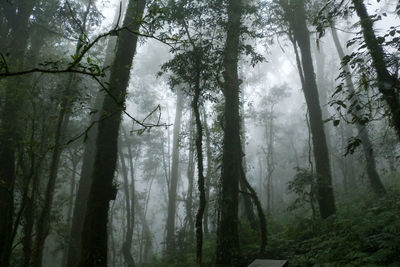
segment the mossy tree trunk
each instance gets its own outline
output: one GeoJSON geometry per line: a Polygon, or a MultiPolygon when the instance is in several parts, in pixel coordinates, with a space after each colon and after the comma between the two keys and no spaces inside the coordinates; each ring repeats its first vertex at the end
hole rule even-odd
{"type": "Polygon", "coordinates": [[[223,150],[222,163],[220,215],[217,237],[216,262],[216,266],[230,266],[235,265],[239,252],[238,221],[238,204],[239,182],[241,174],[242,159],[241,150],[239,104],[239,92],[238,63],[240,38],[240,34],[242,11],[242,0],[230,0],[227,4],[227,11],[228,19],[226,40],[223,59],[224,73],[223,71],[224,80],[223,91],[225,99],[224,114],[224,127],[223,150]]]}
{"type": "Polygon", "coordinates": [[[373,22],[367,11],[366,7],[363,0],[352,0],[356,12],[360,19],[362,31],[366,45],[370,53],[372,60],[372,64],[375,69],[377,76],[377,87],[388,105],[391,116],[391,121],[395,129],[399,139],[400,139],[400,102],[399,98],[400,82],[397,77],[389,72],[387,63],[385,59],[385,54],[381,44],[375,34],[373,27],[373,22]]]}

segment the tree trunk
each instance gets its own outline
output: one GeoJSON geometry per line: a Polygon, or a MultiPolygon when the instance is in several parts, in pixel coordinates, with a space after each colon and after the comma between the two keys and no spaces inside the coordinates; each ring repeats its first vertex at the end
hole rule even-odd
{"type": "Polygon", "coordinates": [[[385,54],[383,49],[375,34],[373,27],[373,22],[371,18],[368,14],[363,0],[352,0],[356,12],[360,19],[363,34],[366,45],[370,53],[372,60],[372,64],[374,67],[377,74],[377,85],[378,89],[383,96],[389,108],[391,116],[391,121],[395,129],[399,139],[400,139],[400,106],[398,89],[400,91],[400,82],[398,78],[390,73],[388,69],[387,63],[385,60],[385,54]]]}
{"type": "MultiPolygon", "coordinates": [[[[93,170],[94,161],[94,157],[96,150],[96,140],[98,132],[98,123],[100,120],[100,112],[105,95],[104,90],[99,90],[96,95],[94,106],[95,112],[92,116],[87,135],[80,178],[74,206],[72,222],[68,247],[68,257],[66,267],[75,266],[78,262],[80,254],[81,239],[81,235],[83,227],[87,204],[88,197],[91,185],[91,178],[93,170]]],[[[108,66],[113,62],[117,37],[111,37],[109,38],[106,50],[106,57],[104,61],[104,66],[108,66]]],[[[123,12],[124,8],[120,11],[119,7],[114,17],[114,25],[118,22],[119,14],[123,12]]],[[[104,81],[109,81],[109,72],[107,72],[104,81]]],[[[125,1],[123,1],[122,7],[125,7],[125,1]]]]}
{"type": "MultiPolygon", "coordinates": [[[[376,162],[375,158],[372,144],[369,137],[368,129],[363,125],[359,123],[356,123],[356,129],[357,127],[359,137],[361,141],[364,154],[366,160],[366,164],[367,174],[372,188],[376,194],[381,196],[385,195],[386,191],[382,183],[378,173],[376,169],[376,162]]],[[[345,56],[345,55],[337,34],[336,30],[332,26],[332,35],[336,48],[338,55],[342,60],[345,56]]],[[[345,79],[349,94],[354,96],[352,97],[357,100],[357,96],[353,82],[350,75],[346,75],[345,79]]],[[[342,67],[346,73],[350,73],[350,68],[346,65],[342,67]]],[[[360,117],[362,116],[361,112],[358,110],[355,111],[355,116],[360,117]]]]}
{"type": "Polygon", "coordinates": [[[227,34],[224,52],[223,65],[225,70],[223,71],[224,81],[223,90],[225,98],[224,117],[224,133],[221,182],[222,186],[221,191],[220,218],[217,236],[216,263],[217,266],[233,266],[238,258],[239,249],[238,226],[238,202],[239,182],[241,174],[240,170],[242,163],[240,132],[239,99],[238,59],[239,55],[240,31],[241,25],[242,7],[241,0],[229,0],[227,8],[228,19],[227,30],[227,34]]]}
{"type": "Polygon", "coordinates": [[[264,254],[265,248],[267,244],[267,228],[265,216],[263,211],[262,206],[255,191],[247,181],[243,167],[241,169],[241,176],[240,178],[243,182],[247,189],[250,193],[249,193],[255,204],[256,205],[259,218],[260,232],[260,254],[264,254]]]}
{"type": "MultiPolygon", "coordinates": [[[[239,182],[239,187],[242,194],[238,196],[242,198],[244,210],[244,211],[249,222],[251,229],[256,230],[257,228],[257,223],[255,218],[255,214],[253,209],[253,205],[249,194],[248,189],[242,179],[240,179],[239,182]]],[[[238,112],[242,112],[242,116],[240,118],[240,126],[241,140],[242,154],[245,155],[245,134],[246,128],[245,130],[244,109],[244,92],[242,91],[241,93],[242,101],[240,101],[240,111],[238,112]]],[[[246,159],[243,155],[242,162],[242,164],[244,173],[246,173],[247,169],[246,163],[246,159]]],[[[241,204],[241,200],[239,197],[239,212],[241,207],[240,202],[241,204]]]]}
{"type": "Polygon", "coordinates": [[[211,147],[211,139],[209,129],[207,122],[207,115],[205,111],[205,108],[203,106],[203,123],[205,132],[206,146],[207,164],[207,168],[205,186],[205,192],[206,204],[204,212],[204,217],[203,221],[204,227],[204,234],[207,235],[209,234],[209,226],[208,228],[209,220],[209,210],[210,204],[209,204],[212,174],[212,163],[213,163],[211,147]]]}
{"type": "Polygon", "coordinates": [[[272,210],[273,200],[273,184],[272,180],[273,176],[273,173],[275,169],[274,154],[274,142],[275,136],[274,131],[275,133],[274,124],[274,104],[270,102],[270,107],[268,125],[266,125],[266,137],[265,135],[267,147],[266,155],[267,175],[266,174],[267,186],[267,214],[271,214],[272,210]]]}
{"type": "Polygon", "coordinates": [[[290,8],[283,2],[283,7],[285,11],[286,18],[290,24],[295,40],[299,44],[302,61],[302,66],[304,81],[303,90],[309,112],[314,156],[316,165],[317,187],[320,214],[322,218],[326,218],[336,213],[333,191],[329,157],[321,110],[315,76],[311,53],[309,33],[307,28],[306,21],[305,10],[303,1],[295,1],[290,8]]]}
{"type": "MultiPolygon", "coordinates": [[[[197,156],[198,178],[199,202],[199,206],[198,211],[196,215],[196,267],[202,267],[202,257],[203,235],[203,217],[206,203],[205,188],[205,180],[203,172],[203,146],[202,142],[203,138],[203,128],[200,116],[199,102],[201,94],[200,81],[200,70],[201,72],[200,62],[197,62],[197,67],[196,65],[197,72],[194,96],[192,104],[193,112],[195,117],[196,129],[196,152],[197,156]]],[[[201,58],[200,55],[196,58],[201,58]]]]}
{"type": "MultiPolygon", "coordinates": [[[[98,130],[98,122],[100,118],[99,111],[93,115],[91,122],[92,127],[88,131],[83,160],[79,183],[74,206],[68,248],[68,254],[66,266],[71,267],[75,266],[79,259],[80,251],[81,237],[84,221],[84,216],[86,212],[87,201],[91,184],[91,175],[93,170],[94,158],[96,146],[96,137],[98,130]]],[[[97,93],[95,107],[99,110],[101,107],[101,103],[104,99],[104,93],[101,91],[97,93]]]]}
{"type": "MultiPolygon", "coordinates": [[[[133,214],[131,214],[132,211],[130,198],[133,197],[130,193],[129,181],[128,176],[128,169],[125,162],[125,159],[122,148],[122,137],[120,140],[120,148],[119,150],[121,166],[121,170],[124,182],[123,186],[124,190],[125,200],[126,220],[127,222],[126,231],[122,247],[122,251],[126,266],[131,267],[135,267],[135,262],[133,258],[131,253],[131,249],[133,233],[133,222],[132,218],[133,214]]],[[[133,169],[130,170],[133,171],[133,169]]]]}
{"type": "MultiPolygon", "coordinates": [[[[77,93],[74,87],[76,86],[75,80],[76,78],[74,74],[69,74],[66,86],[62,96],[62,101],[60,110],[58,116],[58,120],[54,140],[54,148],[51,160],[50,167],[49,179],[47,184],[43,208],[39,216],[36,232],[35,249],[32,261],[34,267],[41,267],[42,263],[43,251],[46,239],[50,231],[51,219],[51,212],[53,204],[54,194],[59,167],[60,159],[63,149],[63,145],[65,138],[65,133],[68,127],[72,106],[77,93]]],[[[77,42],[74,57],[78,56],[83,45],[83,41],[87,26],[87,19],[92,6],[92,0],[89,0],[83,17],[82,28],[82,32],[78,41],[77,42]]]]}
{"type": "Polygon", "coordinates": [[[189,235],[188,241],[191,245],[193,243],[194,233],[194,220],[192,212],[193,208],[193,196],[194,174],[195,170],[194,153],[194,140],[195,138],[192,120],[193,120],[192,115],[194,113],[191,113],[189,127],[189,154],[187,174],[188,180],[188,187],[186,199],[186,216],[189,227],[187,234],[189,235]]]}
{"type": "MultiPolygon", "coordinates": [[[[246,215],[246,217],[252,230],[256,230],[257,228],[257,224],[253,208],[253,205],[247,188],[243,180],[239,180],[240,192],[243,194],[239,195],[242,197],[244,211],[246,215]]],[[[241,202],[240,200],[239,203],[241,202]]]]}
{"type": "MultiPolygon", "coordinates": [[[[67,218],[66,216],[67,221],[67,225],[66,229],[69,230],[71,226],[72,220],[72,213],[74,204],[73,201],[76,188],[76,173],[78,162],[80,162],[73,158],[78,155],[72,154],[71,155],[72,171],[70,183],[70,190],[69,195],[70,197],[68,205],[67,218]]],[[[62,261],[62,265],[60,266],[66,266],[66,264],[68,253],[68,246],[66,245],[63,252],[62,261]]],[[[69,239],[67,239],[67,244],[69,243],[69,239]]],[[[69,237],[70,236],[66,237],[69,238],[69,237]]]]}
{"type": "MultiPolygon", "coordinates": [[[[40,172],[42,170],[43,158],[37,155],[44,155],[46,140],[44,133],[47,129],[42,129],[41,133],[37,134],[36,124],[37,122],[35,119],[37,115],[35,112],[31,117],[30,126],[29,141],[28,148],[25,146],[19,145],[20,157],[18,161],[24,177],[24,189],[22,194],[22,198],[20,206],[15,218],[11,243],[14,242],[18,229],[21,224],[21,220],[24,220],[22,232],[23,232],[22,242],[23,258],[22,266],[29,266],[31,257],[32,247],[32,231],[34,223],[34,210],[36,198],[36,194],[38,187],[40,172]],[[34,149],[35,139],[36,135],[41,136],[41,140],[39,140],[40,145],[39,153],[34,149]],[[26,148],[27,158],[22,157],[26,148]],[[26,168],[29,163],[29,170],[26,168]]],[[[39,52],[43,44],[43,35],[39,39],[37,34],[31,36],[30,48],[26,56],[30,60],[23,65],[27,66],[35,66],[37,63],[39,52]]],[[[20,86],[22,87],[31,85],[33,77],[35,76],[31,75],[20,86]]],[[[36,111],[35,104],[33,105],[33,110],[36,111]]],[[[29,124],[29,119],[25,121],[29,124]]]]}
{"type": "Polygon", "coordinates": [[[140,258],[140,263],[145,263],[149,261],[152,253],[152,237],[151,230],[147,221],[145,212],[143,211],[143,207],[139,207],[137,200],[136,202],[136,206],[137,214],[142,224],[142,230],[141,237],[143,244],[141,244],[140,251],[139,250],[140,258]]]}
{"type": "MultiPolygon", "coordinates": [[[[130,204],[131,212],[130,210],[131,218],[131,229],[130,229],[127,241],[130,245],[132,242],[133,234],[135,223],[135,206],[136,202],[135,183],[135,167],[133,163],[134,162],[134,158],[132,152],[132,147],[130,141],[128,140],[128,136],[125,131],[125,138],[128,150],[129,164],[130,171],[131,177],[130,198],[131,202],[130,204]]],[[[136,155],[136,159],[139,157],[140,153],[140,147],[138,147],[136,155]]],[[[130,246],[129,249],[130,251],[130,246]]]]}
{"type": "MultiPolygon", "coordinates": [[[[49,178],[46,189],[43,208],[39,216],[37,224],[35,246],[32,261],[32,266],[37,267],[42,266],[43,249],[44,249],[45,242],[50,230],[50,218],[54,195],[59,163],[62,151],[62,144],[64,140],[64,134],[66,131],[69,119],[71,103],[69,103],[70,95],[65,92],[63,103],[59,114],[55,136],[54,147],[51,162],[49,178]]],[[[71,75],[66,91],[70,91],[73,77],[71,75]]]]}
{"type": "Polygon", "coordinates": [[[181,122],[183,107],[183,94],[179,87],[176,91],[177,95],[176,110],[175,117],[173,138],[172,157],[171,177],[168,195],[168,209],[166,229],[166,251],[169,257],[174,255],[175,249],[175,227],[176,207],[177,189],[179,177],[179,139],[181,126],[181,122]]]}
{"type": "MultiPolygon", "coordinates": [[[[136,50],[138,36],[124,29],[119,35],[115,59],[111,69],[109,88],[108,93],[104,100],[100,113],[101,119],[99,123],[94,164],[92,176],[92,183],[88,199],[84,225],[82,233],[82,247],[80,259],[78,266],[107,266],[107,227],[109,206],[109,202],[115,198],[116,194],[116,190],[113,180],[116,164],[118,145],[118,134],[128,86],[130,71],[136,50]]],[[[135,33],[139,30],[142,17],[145,6],[145,0],[130,0],[128,6],[128,10],[124,20],[123,26],[128,28],[135,33]]]]}
{"type": "MultiPolygon", "coordinates": [[[[8,79],[5,84],[5,88],[4,103],[0,115],[0,206],[0,266],[9,267],[11,253],[14,213],[14,186],[16,177],[15,170],[15,162],[16,148],[20,140],[20,135],[18,131],[19,113],[22,106],[24,95],[21,85],[17,77],[8,79]]],[[[12,68],[15,70],[21,69],[23,65],[23,60],[26,49],[29,36],[29,18],[34,7],[35,1],[29,1],[29,3],[21,4],[18,6],[13,6],[9,3],[2,3],[2,5],[7,5],[13,12],[13,20],[8,22],[9,29],[10,33],[8,39],[10,41],[5,48],[9,50],[0,52],[9,52],[8,61],[13,64],[12,68]]]]}

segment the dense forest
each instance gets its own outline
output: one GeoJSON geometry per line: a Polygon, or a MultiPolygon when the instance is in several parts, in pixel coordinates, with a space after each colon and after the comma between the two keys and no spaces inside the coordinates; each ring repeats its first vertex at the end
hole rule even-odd
{"type": "Polygon", "coordinates": [[[284,260],[291,266],[400,266],[400,114],[400,0],[10,0],[0,0],[0,266],[36,267],[133,266],[248,266],[256,260],[284,260]]]}

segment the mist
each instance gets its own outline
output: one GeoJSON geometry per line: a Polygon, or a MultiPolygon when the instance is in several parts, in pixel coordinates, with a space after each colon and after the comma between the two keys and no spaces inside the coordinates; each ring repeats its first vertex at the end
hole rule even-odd
{"type": "Polygon", "coordinates": [[[400,3],[396,0],[346,0],[342,1],[294,0],[67,0],[0,1],[0,266],[68,267],[85,266],[350,266],[396,266],[400,264],[400,185],[399,181],[400,133],[400,3]]]}

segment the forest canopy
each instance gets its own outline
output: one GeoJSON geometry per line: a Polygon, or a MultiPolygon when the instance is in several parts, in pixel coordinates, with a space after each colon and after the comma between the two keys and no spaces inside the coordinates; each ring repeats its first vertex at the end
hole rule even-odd
{"type": "Polygon", "coordinates": [[[400,154],[400,2],[396,0],[70,0],[0,0],[0,266],[48,267],[121,266],[249,266],[256,260],[277,260],[289,266],[400,266],[400,171],[398,167],[400,154]]]}

